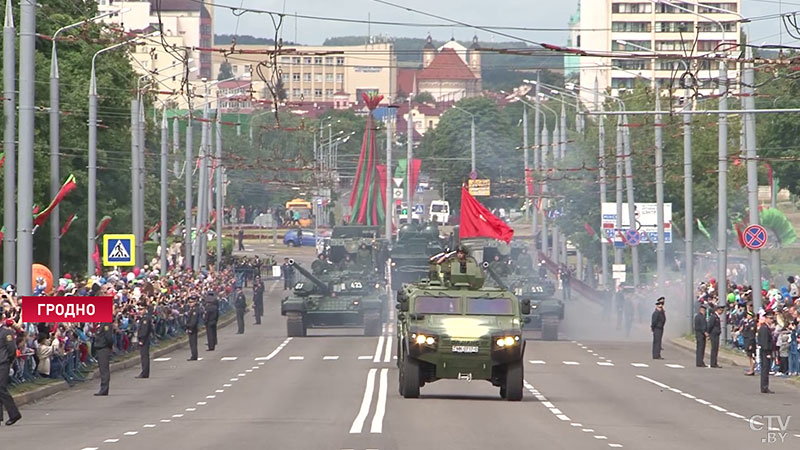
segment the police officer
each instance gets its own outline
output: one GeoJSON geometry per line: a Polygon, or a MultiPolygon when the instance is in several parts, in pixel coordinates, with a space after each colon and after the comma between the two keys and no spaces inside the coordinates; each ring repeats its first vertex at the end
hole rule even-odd
{"type": "Polygon", "coordinates": [[[263,314],[263,297],[265,289],[263,281],[261,279],[260,275],[257,275],[253,286],[254,292],[254,296],[253,301],[254,305],[255,325],[261,324],[261,318],[263,314]]]}
{"type": "Polygon", "coordinates": [[[696,341],[696,367],[706,367],[704,361],[704,357],[707,335],[708,337],[708,326],[706,318],[706,307],[705,303],[701,303],[698,312],[694,318],[694,329],[696,341]]]}
{"type": "Polygon", "coordinates": [[[722,329],[721,326],[721,320],[720,316],[725,307],[723,303],[720,303],[715,306],[714,311],[709,317],[708,330],[708,334],[711,345],[710,367],[715,368],[720,368],[717,362],[719,347],[720,337],[722,329]]]}
{"type": "Polygon", "coordinates": [[[661,356],[662,344],[662,340],[666,317],[664,309],[665,298],[662,295],[656,302],[656,308],[651,317],[651,330],[653,334],[652,355],[652,359],[665,359],[661,356]]]}
{"type": "Polygon", "coordinates": [[[771,328],[773,316],[771,310],[764,316],[764,321],[759,328],[757,334],[757,343],[760,348],[760,363],[761,367],[760,376],[760,389],[761,393],[775,393],[769,389],[769,375],[772,364],[772,357],[773,349],[771,332],[771,328]]]}
{"type": "Polygon", "coordinates": [[[189,339],[190,352],[191,354],[187,361],[195,361],[198,359],[197,340],[197,336],[199,320],[199,313],[197,305],[197,297],[193,293],[189,298],[189,307],[187,314],[185,329],[189,339]]]}
{"type": "Polygon", "coordinates": [[[742,326],[742,330],[741,330],[744,340],[744,348],[750,363],[750,370],[744,374],[747,376],[755,376],[755,364],[756,344],[757,324],[753,312],[748,310],[746,314],[746,318],[742,326]]]}
{"type": "Polygon", "coordinates": [[[97,396],[107,396],[109,392],[110,376],[110,360],[114,338],[113,323],[99,323],[97,331],[95,335],[94,346],[98,363],[100,375],[100,390],[93,395],[97,396]]]}
{"type": "Polygon", "coordinates": [[[237,334],[244,334],[245,328],[244,318],[246,307],[246,298],[241,286],[238,284],[236,291],[236,296],[234,305],[236,310],[236,314],[237,322],[238,329],[237,334]]]}
{"type": "Polygon", "coordinates": [[[206,297],[204,319],[206,325],[207,345],[207,351],[214,351],[217,341],[217,326],[219,314],[217,295],[211,290],[206,293],[206,297]]]}
{"type": "Polygon", "coordinates": [[[15,330],[12,328],[14,320],[6,319],[5,326],[0,322],[0,420],[2,420],[2,412],[3,408],[8,411],[9,419],[4,424],[8,426],[12,425],[21,419],[22,416],[8,390],[10,382],[10,366],[16,357],[17,347],[15,330]]]}
{"type": "Polygon", "coordinates": [[[147,306],[143,304],[139,306],[139,317],[137,320],[137,339],[140,352],[141,372],[135,378],[149,378],[150,368],[150,342],[153,328],[152,321],[152,316],[147,306]]]}

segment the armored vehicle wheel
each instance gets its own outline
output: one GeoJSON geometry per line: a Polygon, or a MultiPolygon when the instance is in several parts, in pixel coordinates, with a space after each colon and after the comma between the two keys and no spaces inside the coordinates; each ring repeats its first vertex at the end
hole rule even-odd
{"type": "Polygon", "coordinates": [[[364,336],[379,336],[381,333],[381,323],[380,313],[377,311],[370,311],[364,313],[364,336]]]}
{"type": "Polygon", "coordinates": [[[295,312],[288,312],[287,315],[287,337],[306,337],[306,327],[303,318],[302,314],[295,312]]]}
{"type": "Polygon", "coordinates": [[[559,322],[558,315],[554,314],[547,314],[542,317],[542,336],[543,340],[550,341],[558,341],[558,332],[559,322]]]}
{"type": "Polygon", "coordinates": [[[523,379],[524,377],[522,361],[516,361],[509,364],[507,367],[505,383],[501,388],[501,396],[510,401],[520,401],[523,396],[523,379]]]}
{"type": "Polygon", "coordinates": [[[399,375],[400,388],[401,394],[404,398],[419,398],[420,386],[419,380],[420,376],[420,370],[418,361],[405,355],[399,375]]]}

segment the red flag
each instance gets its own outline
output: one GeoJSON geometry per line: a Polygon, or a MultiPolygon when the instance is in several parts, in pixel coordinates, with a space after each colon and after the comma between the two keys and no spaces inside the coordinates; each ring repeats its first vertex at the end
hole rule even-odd
{"type": "Polygon", "coordinates": [[[2,226],[2,228],[0,228],[0,243],[1,245],[4,236],[5,230],[5,226],[2,226]]]}
{"type": "Polygon", "coordinates": [[[36,215],[39,211],[40,208],[39,208],[38,204],[34,204],[32,210],[32,214],[36,215]]]}
{"type": "Polygon", "coordinates": [[[480,237],[488,237],[498,239],[509,243],[513,236],[514,231],[504,222],[495,216],[471,195],[469,193],[466,187],[462,185],[460,227],[459,238],[480,237]]]}
{"type": "MultiPolygon", "coordinates": [[[[411,172],[411,183],[415,192],[417,187],[419,175],[421,168],[421,160],[413,157],[410,168],[411,172]]],[[[409,207],[413,207],[411,204],[409,207]]]]}
{"type": "Polygon", "coordinates": [[[95,249],[92,255],[92,258],[95,263],[96,271],[96,272],[99,276],[102,272],[101,271],[101,266],[102,268],[100,257],[99,248],[97,244],[95,244],[95,249]]]}
{"type": "Polygon", "coordinates": [[[147,241],[150,235],[151,234],[157,229],[160,227],[161,223],[160,220],[157,224],[150,228],[149,228],[145,234],[143,241],[147,241]]]}
{"type": "Polygon", "coordinates": [[[51,202],[44,210],[37,214],[35,213],[33,222],[34,226],[41,226],[46,220],[52,212],[55,207],[59,204],[68,193],[77,187],[74,175],[70,175],[60,189],[53,200],[51,202]]]}
{"type": "Polygon", "coordinates": [[[173,235],[173,234],[177,228],[179,226],[184,222],[181,220],[168,230],[168,235],[173,235]]]}
{"type": "Polygon", "coordinates": [[[67,218],[67,219],[60,232],[60,237],[63,237],[68,230],[75,219],[76,217],[74,213],[67,218]]]}
{"type": "Polygon", "coordinates": [[[1,169],[4,164],[5,160],[5,155],[3,151],[1,154],[0,152],[1,157],[0,155],[0,167],[1,169]]]}
{"type": "Polygon", "coordinates": [[[738,241],[740,245],[740,247],[744,248],[745,246],[743,230],[740,227],[740,222],[739,224],[738,222],[734,224],[734,227],[737,233],[738,241]]]}
{"type": "Polygon", "coordinates": [[[526,183],[527,195],[529,196],[533,196],[534,194],[534,181],[533,174],[531,169],[525,169],[525,175],[526,183]]]}
{"type": "Polygon", "coordinates": [[[585,222],[584,225],[584,227],[587,232],[593,239],[594,240],[599,239],[596,234],[592,227],[587,223],[589,222],[585,222]]]}
{"type": "Polygon", "coordinates": [[[103,232],[111,221],[111,217],[109,216],[104,216],[98,224],[97,229],[97,234],[98,236],[103,233],[103,232]]]}

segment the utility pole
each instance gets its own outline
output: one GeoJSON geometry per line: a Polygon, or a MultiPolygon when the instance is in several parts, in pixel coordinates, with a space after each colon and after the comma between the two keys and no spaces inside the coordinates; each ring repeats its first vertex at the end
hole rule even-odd
{"type": "MultiPolygon", "coordinates": [[[[556,168],[556,162],[559,158],[559,152],[560,144],[558,141],[561,135],[559,129],[558,120],[557,116],[554,121],[554,127],[551,144],[552,148],[551,152],[552,158],[552,167],[556,168]]],[[[551,258],[556,265],[560,264],[559,257],[560,247],[558,242],[559,238],[559,228],[555,220],[555,216],[554,215],[552,227],[552,237],[551,258]]],[[[551,212],[554,208],[554,201],[551,200],[551,205],[550,203],[551,212]]]]}
{"type": "MultiPolygon", "coordinates": [[[[523,102],[523,114],[522,118],[523,126],[523,142],[524,170],[524,174],[523,178],[525,187],[526,197],[530,203],[528,207],[525,211],[525,217],[527,220],[528,214],[533,212],[532,203],[532,198],[528,194],[528,182],[530,174],[528,147],[528,124],[527,105],[523,102]]],[[[534,229],[532,233],[536,233],[534,229]]]]}
{"type": "MultiPolygon", "coordinates": [[[[195,271],[199,270],[202,265],[203,255],[202,257],[203,247],[202,243],[205,239],[205,235],[203,232],[205,225],[206,215],[204,215],[206,188],[205,183],[207,178],[206,173],[206,158],[208,154],[208,136],[209,104],[207,100],[203,110],[203,121],[201,125],[201,142],[199,156],[199,176],[197,194],[197,200],[196,235],[194,246],[196,252],[192,267],[195,271]]],[[[209,88],[206,81],[205,92],[205,98],[209,99],[209,88]]]]}
{"type": "MultiPolygon", "coordinates": [[[[599,155],[598,162],[599,172],[601,212],[603,203],[607,202],[606,158],[605,141],[604,116],[600,116],[598,121],[599,125],[598,135],[599,139],[598,151],[599,155]]],[[[608,286],[608,242],[601,222],[600,234],[601,244],[601,254],[602,276],[601,285],[605,290],[608,286]]]]}
{"type": "Polygon", "coordinates": [[[168,226],[167,222],[168,182],[168,124],[166,110],[166,105],[162,109],[161,135],[160,172],[160,244],[161,250],[160,255],[160,269],[159,273],[163,276],[167,274],[168,270],[167,253],[167,240],[168,226]]]}
{"type": "Polygon", "coordinates": [[[192,173],[193,169],[192,165],[193,155],[193,128],[192,124],[193,120],[193,113],[190,106],[189,116],[187,120],[185,154],[185,165],[184,169],[185,175],[185,221],[184,226],[185,230],[184,249],[184,261],[183,265],[185,269],[192,268],[193,241],[191,227],[192,229],[192,173]]]}
{"type": "MultiPolygon", "coordinates": [[[[392,146],[391,115],[387,113],[386,118],[386,177],[385,202],[385,237],[391,245],[392,229],[392,206],[393,202],[392,187],[392,174],[391,170],[392,166],[392,146]]],[[[395,111],[392,109],[387,107],[387,111],[395,111]]]]}
{"type": "Polygon", "coordinates": [[[5,123],[3,145],[5,157],[4,176],[4,217],[3,221],[6,231],[3,237],[3,280],[16,285],[16,211],[13,206],[16,202],[16,117],[16,37],[11,0],[6,0],[5,17],[3,32],[3,70],[4,86],[3,90],[5,123]]]}
{"type": "Polygon", "coordinates": [[[139,113],[138,132],[138,137],[139,141],[138,152],[137,182],[138,196],[138,202],[135,207],[138,209],[138,216],[137,229],[138,237],[136,240],[136,254],[140,255],[137,259],[137,266],[142,266],[148,263],[144,259],[145,216],[144,209],[145,183],[145,157],[146,135],[146,117],[144,100],[140,92],[138,112],[139,113]]]}
{"type": "MultiPolygon", "coordinates": [[[[540,136],[540,116],[541,112],[539,96],[540,88],[539,78],[540,76],[537,70],[537,81],[535,89],[535,99],[534,128],[534,133],[533,164],[534,173],[538,176],[539,172],[539,158],[537,154],[541,155],[540,136]]],[[[536,245],[535,241],[535,237],[538,230],[538,221],[539,209],[538,209],[535,195],[531,197],[532,206],[531,210],[532,214],[532,226],[534,246],[534,254],[536,245]]]]}
{"type": "MultiPolygon", "coordinates": [[[[720,301],[727,298],[727,224],[728,220],[727,213],[727,183],[728,133],[727,114],[720,112],[718,122],[718,225],[717,248],[718,257],[717,278],[717,290],[720,301]]],[[[719,110],[727,110],[727,68],[724,61],[719,61],[719,110]]],[[[725,328],[726,333],[727,337],[727,328],[725,328]]]]}
{"type": "Polygon", "coordinates": [[[407,118],[407,180],[406,184],[407,210],[407,223],[412,223],[413,199],[412,172],[413,148],[413,121],[412,102],[413,94],[410,94],[408,99],[409,107],[407,118]]]}
{"type": "MultiPolygon", "coordinates": [[[[19,163],[17,189],[17,236],[18,240],[17,253],[17,290],[20,295],[31,295],[32,291],[33,235],[33,219],[32,215],[33,197],[34,161],[35,77],[36,6],[36,0],[21,0],[20,5],[21,20],[20,25],[19,97],[19,163]]],[[[14,203],[5,205],[6,208],[12,208],[14,203]]]]}
{"type": "Polygon", "coordinates": [[[180,136],[179,121],[177,115],[173,120],[173,139],[172,143],[173,149],[173,153],[175,157],[173,164],[173,173],[175,177],[179,177],[180,171],[180,165],[178,156],[180,149],[180,136]]]}
{"type": "MultiPolygon", "coordinates": [[[[547,149],[549,145],[549,138],[546,123],[541,132],[540,149],[541,165],[542,173],[546,175],[547,169],[547,149]]],[[[548,243],[547,222],[546,217],[543,213],[540,235],[541,235],[541,251],[544,256],[548,255],[548,243]]],[[[544,199],[547,189],[545,182],[542,181],[540,194],[543,200],[542,205],[544,205],[544,199]]]]}
{"type": "MultiPolygon", "coordinates": [[[[622,168],[623,150],[623,141],[621,121],[621,116],[619,116],[616,128],[616,153],[615,157],[616,179],[616,213],[614,242],[616,239],[616,234],[621,232],[622,228],[622,214],[623,192],[622,168]]],[[[623,248],[615,245],[614,258],[614,264],[623,264],[623,248]]]]}
{"type": "MultiPolygon", "coordinates": [[[[656,258],[658,285],[662,290],[666,281],[665,264],[665,255],[664,202],[664,174],[663,151],[663,129],[662,116],[660,113],[655,115],[654,127],[655,141],[655,168],[656,190],[657,214],[657,231],[656,258]]],[[[656,111],[661,111],[660,86],[657,82],[655,105],[656,111]]]]}
{"type": "Polygon", "coordinates": [[[216,260],[217,270],[221,271],[222,251],[222,226],[224,206],[223,185],[222,180],[223,176],[222,157],[222,134],[221,119],[218,114],[216,122],[216,150],[215,154],[216,164],[215,176],[216,196],[216,210],[217,214],[216,221],[216,260]]]}
{"type": "MultiPolygon", "coordinates": [[[[758,205],[758,187],[757,166],[756,131],[755,114],[746,112],[743,116],[745,125],[747,173],[747,182],[749,217],[750,225],[760,224],[760,219],[758,205]]],[[[761,271],[760,250],[750,250],[750,264],[751,284],[753,291],[753,306],[754,312],[758,312],[762,307],[761,288],[761,271]]],[[[742,94],[745,109],[751,110],[755,109],[754,92],[754,75],[752,63],[744,63],[742,94]]],[[[747,46],[745,59],[752,58],[752,50],[747,46]]]]}
{"type": "MultiPolygon", "coordinates": [[[[685,271],[684,278],[685,282],[686,308],[687,306],[686,319],[692,320],[694,308],[694,271],[693,248],[693,225],[694,219],[693,215],[692,162],[692,141],[691,118],[691,114],[684,114],[683,121],[684,145],[684,205],[685,227],[684,235],[685,245],[685,271]]],[[[687,88],[684,93],[685,111],[691,110],[690,90],[687,88]]]]}
{"type": "Polygon", "coordinates": [[[476,172],[476,137],[475,118],[474,114],[471,114],[471,168],[471,172],[476,172]]]}
{"type": "Polygon", "coordinates": [[[563,162],[566,156],[567,144],[567,119],[563,97],[561,95],[562,105],[560,117],[561,124],[560,131],[561,131],[560,138],[560,158],[563,162]]]}
{"type": "MultiPolygon", "coordinates": [[[[632,151],[630,139],[630,130],[628,126],[628,121],[627,116],[622,116],[624,125],[623,134],[623,142],[625,155],[624,159],[625,163],[625,182],[627,195],[630,229],[636,230],[636,222],[635,207],[632,162],[632,151]]],[[[638,245],[631,246],[632,258],[633,283],[635,287],[639,287],[640,279],[638,253],[638,245]]]]}
{"type": "MultiPolygon", "coordinates": [[[[142,237],[139,233],[138,225],[139,221],[139,183],[138,179],[139,175],[139,148],[140,142],[139,135],[139,103],[138,98],[141,94],[137,91],[137,98],[131,100],[131,196],[132,194],[131,205],[132,221],[131,225],[132,231],[135,237],[135,250],[138,251],[138,243],[142,237]]],[[[141,266],[142,255],[137,253],[139,257],[136,262],[137,266],[141,266]]]]}

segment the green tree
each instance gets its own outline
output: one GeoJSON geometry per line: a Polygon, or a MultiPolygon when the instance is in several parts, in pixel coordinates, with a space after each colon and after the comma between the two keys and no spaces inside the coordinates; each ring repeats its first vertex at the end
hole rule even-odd
{"type": "Polygon", "coordinates": [[[412,102],[419,104],[425,103],[430,104],[435,104],[436,100],[430,92],[424,91],[415,95],[412,102]]]}
{"type": "Polygon", "coordinates": [[[232,66],[228,61],[225,61],[220,64],[219,72],[216,80],[224,80],[229,79],[233,77],[232,66]]]}

